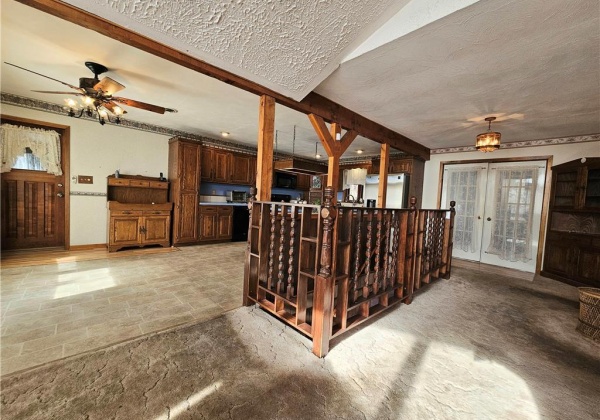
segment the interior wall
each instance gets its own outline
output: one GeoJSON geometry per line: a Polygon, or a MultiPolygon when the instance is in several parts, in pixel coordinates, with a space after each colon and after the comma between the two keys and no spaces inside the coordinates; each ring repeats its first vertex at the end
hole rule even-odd
{"type": "Polygon", "coordinates": [[[167,174],[168,164],[168,136],[110,125],[101,126],[98,122],[83,120],[6,104],[2,104],[2,114],[71,126],[70,147],[71,151],[70,174],[71,189],[70,206],[70,246],[107,243],[107,213],[105,196],[87,196],[73,195],[74,192],[107,193],[106,177],[119,169],[122,174],[158,177],[160,172],[167,174]],[[78,175],[90,175],[94,177],[93,184],[78,184],[71,179],[78,175]]]}
{"type": "Polygon", "coordinates": [[[423,208],[437,208],[439,181],[441,162],[452,161],[464,161],[484,159],[493,159],[530,157],[537,156],[553,156],[552,166],[584,157],[600,157],[600,141],[591,142],[564,144],[508,149],[501,149],[492,153],[483,153],[478,151],[458,153],[436,154],[432,154],[430,160],[425,163],[424,185],[423,188],[423,208]]]}

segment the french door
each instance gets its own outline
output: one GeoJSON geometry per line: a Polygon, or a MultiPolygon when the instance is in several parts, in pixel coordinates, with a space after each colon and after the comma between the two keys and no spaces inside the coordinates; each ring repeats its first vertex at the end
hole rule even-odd
{"type": "Polygon", "coordinates": [[[538,246],[546,167],[546,161],[521,161],[515,162],[456,164],[444,165],[441,207],[448,208],[451,200],[456,202],[456,214],[454,226],[454,238],[453,256],[459,258],[531,272],[535,272],[538,246]]]}

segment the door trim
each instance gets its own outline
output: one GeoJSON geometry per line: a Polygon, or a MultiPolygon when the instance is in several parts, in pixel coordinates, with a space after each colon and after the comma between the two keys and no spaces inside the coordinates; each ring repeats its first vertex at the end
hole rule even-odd
{"type": "Polygon", "coordinates": [[[437,208],[440,208],[443,186],[443,177],[445,165],[476,163],[502,163],[511,162],[534,161],[546,161],[546,172],[542,203],[542,209],[540,219],[539,244],[537,252],[535,274],[540,274],[545,245],[546,227],[548,217],[552,172],[553,155],[546,155],[544,156],[533,156],[506,158],[488,159],[457,160],[440,162],[440,168],[438,185],[437,204],[437,208]]]}
{"type": "Polygon", "coordinates": [[[70,126],[63,125],[49,122],[23,118],[4,114],[0,114],[0,123],[12,123],[29,127],[58,130],[61,135],[61,160],[64,178],[65,209],[64,214],[64,250],[70,250],[70,126]]]}

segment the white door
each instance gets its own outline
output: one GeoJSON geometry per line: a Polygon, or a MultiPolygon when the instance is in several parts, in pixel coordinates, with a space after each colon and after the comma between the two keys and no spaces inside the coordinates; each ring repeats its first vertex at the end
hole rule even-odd
{"type": "Polygon", "coordinates": [[[482,245],[481,262],[531,272],[535,272],[536,265],[546,169],[546,161],[489,163],[489,171],[482,245]]]}
{"type": "Polygon", "coordinates": [[[528,161],[526,162],[512,162],[445,165],[443,174],[442,207],[448,209],[451,201],[456,201],[456,215],[454,225],[454,236],[453,257],[486,263],[535,273],[546,168],[546,161],[528,161]]]}
{"type": "Polygon", "coordinates": [[[458,258],[476,261],[480,261],[481,251],[481,243],[483,224],[483,217],[485,205],[485,197],[488,163],[478,163],[474,164],[467,164],[445,165],[443,177],[442,208],[450,208],[450,201],[456,201],[455,210],[453,256],[458,258]]]}

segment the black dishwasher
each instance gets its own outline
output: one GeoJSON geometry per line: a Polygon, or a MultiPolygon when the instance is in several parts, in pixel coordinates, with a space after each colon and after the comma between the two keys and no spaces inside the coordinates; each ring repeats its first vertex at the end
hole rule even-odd
{"type": "Polygon", "coordinates": [[[242,206],[233,206],[232,225],[232,241],[247,241],[248,230],[249,222],[249,211],[246,205],[242,206]]]}

